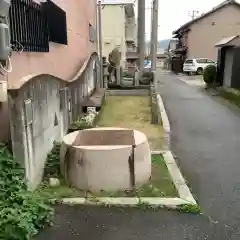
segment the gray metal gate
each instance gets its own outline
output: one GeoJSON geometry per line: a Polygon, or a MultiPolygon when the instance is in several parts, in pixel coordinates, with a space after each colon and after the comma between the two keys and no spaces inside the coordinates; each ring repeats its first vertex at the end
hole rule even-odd
{"type": "Polygon", "coordinates": [[[230,48],[226,50],[225,61],[224,75],[223,82],[223,86],[226,87],[231,87],[232,68],[233,62],[233,52],[234,54],[233,48],[230,48]]]}

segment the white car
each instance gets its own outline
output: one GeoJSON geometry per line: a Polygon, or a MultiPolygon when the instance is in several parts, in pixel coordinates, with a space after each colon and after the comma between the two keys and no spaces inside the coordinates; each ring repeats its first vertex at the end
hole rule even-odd
{"type": "Polygon", "coordinates": [[[216,65],[216,64],[213,60],[205,58],[196,58],[194,59],[188,59],[184,62],[183,67],[183,72],[186,73],[195,73],[199,75],[203,74],[204,68],[209,65],[216,65]]]}

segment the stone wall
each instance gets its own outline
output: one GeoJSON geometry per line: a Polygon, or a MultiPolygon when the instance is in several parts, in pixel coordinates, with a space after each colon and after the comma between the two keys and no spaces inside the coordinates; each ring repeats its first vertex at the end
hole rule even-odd
{"type": "Polygon", "coordinates": [[[9,120],[8,107],[8,103],[6,102],[0,102],[0,134],[0,142],[4,142],[4,143],[9,141],[10,139],[10,131],[9,120]]]}
{"type": "Polygon", "coordinates": [[[99,75],[94,73],[99,72],[99,62],[97,54],[93,53],[75,78],[68,82],[50,75],[40,75],[34,76],[25,81],[18,89],[9,89],[9,105],[12,145],[15,158],[25,167],[27,180],[31,189],[36,187],[41,181],[45,162],[48,152],[52,149],[54,141],[59,141],[66,134],[68,129],[72,122],[81,114],[83,101],[93,92],[99,75]]]}

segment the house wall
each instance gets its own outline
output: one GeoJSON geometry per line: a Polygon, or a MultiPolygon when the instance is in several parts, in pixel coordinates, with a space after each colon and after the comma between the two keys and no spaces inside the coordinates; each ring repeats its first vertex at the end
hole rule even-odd
{"type": "Polygon", "coordinates": [[[12,147],[15,158],[25,168],[26,176],[30,188],[33,189],[41,182],[45,163],[48,154],[52,148],[54,141],[60,141],[66,133],[73,121],[77,120],[82,111],[82,106],[83,102],[96,85],[99,80],[93,76],[94,69],[99,73],[99,61],[98,56],[95,52],[87,61],[83,69],[74,81],[68,82],[47,74],[43,74],[32,77],[14,89],[9,89],[9,108],[11,128],[12,147]],[[26,104],[27,100],[31,102],[28,109],[26,104]]]}
{"type": "MultiPolygon", "coordinates": [[[[49,74],[62,79],[67,80],[73,78],[81,67],[84,61],[86,60],[90,53],[96,50],[96,43],[89,42],[89,23],[96,28],[96,0],[71,0],[71,4],[69,4],[69,0],[52,0],[66,12],[67,22],[68,46],[50,42],[50,51],[45,53],[37,52],[23,52],[21,53],[13,52],[11,58],[13,70],[7,77],[0,75],[0,80],[8,80],[8,88],[13,88],[19,83],[20,79],[29,75],[45,74],[49,74]]],[[[2,130],[0,132],[0,141],[5,141],[10,138],[10,134],[8,112],[7,102],[5,102],[0,105],[0,126],[2,130]]],[[[43,0],[34,0],[39,3],[43,0]]]]}
{"type": "Polygon", "coordinates": [[[240,31],[240,8],[232,5],[227,6],[204,18],[190,26],[190,30],[188,36],[188,57],[200,57],[209,58],[213,60],[217,60],[217,50],[214,46],[217,42],[221,40],[222,38],[231,36],[238,35],[240,31]]]}
{"type": "Polygon", "coordinates": [[[172,50],[176,49],[179,42],[179,40],[178,39],[174,40],[176,39],[171,39],[169,43],[168,50],[172,50]]]}
{"type": "Polygon", "coordinates": [[[120,49],[122,54],[121,65],[124,66],[126,49],[125,40],[125,10],[123,5],[104,5],[103,9],[102,10],[102,34],[103,42],[102,40],[103,56],[104,56],[108,59],[109,54],[113,49],[116,45],[120,45],[120,49]]]}
{"type": "Polygon", "coordinates": [[[156,67],[159,68],[163,68],[164,67],[164,63],[166,60],[166,58],[157,58],[156,61],[156,67]]]}
{"type": "Polygon", "coordinates": [[[137,38],[137,28],[135,16],[132,18],[128,18],[126,14],[125,16],[125,31],[126,39],[129,40],[133,40],[136,44],[137,38]]]}
{"type": "MultiPolygon", "coordinates": [[[[13,67],[13,71],[9,74],[8,79],[9,85],[11,86],[21,78],[27,75],[44,73],[46,74],[50,74],[63,79],[70,79],[74,77],[84,61],[90,53],[96,50],[96,43],[89,42],[89,22],[96,28],[96,0],[72,0],[70,5],[68,0],[54,0],[55,3],[66,12],[67,19],[67,23],[68,45],[64,45],[55,43],[50,43],[50,51],[45,53],[24,52],[20,54],[15,52],[14,51],[11,58],[13,67]],[[69,64],[65,67],[67,62],[69,64]]],[[[40,2],[42,0],[35,0],[36,2],[40,2]]]]}

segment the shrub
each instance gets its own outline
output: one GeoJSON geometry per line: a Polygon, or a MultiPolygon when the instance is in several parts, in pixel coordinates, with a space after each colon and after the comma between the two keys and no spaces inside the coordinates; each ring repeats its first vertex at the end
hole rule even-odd
{"type": "Polygon", "coordinates": [[[217,69],[215,65],[209,65],[205,67],[203,75],[204,82],[207,84],[213,84],[215,82],[216,78],[217,69]]]}
{"type": "Polygon", "coordinates": [[[142,78],[140,80],[140,84],[143,85],[148,85],[153,82],[153,73],[151,72],[145,72],[144,74],[143,72],[142,78]]]}
{"type": "Polygon", "coordinates": [[[32,193],[28,191],[25,179],[24,171],[19,164],[15,162],[12,155],[7,148],[3,144],[0,147],[0,217],[0,239],[9,240],[28,240],[32,239],[35,234],[47,223],[51,222],[53,215],[53,209],[49,206],[44,203],[43,200],[36,196],[32,193]]]}

